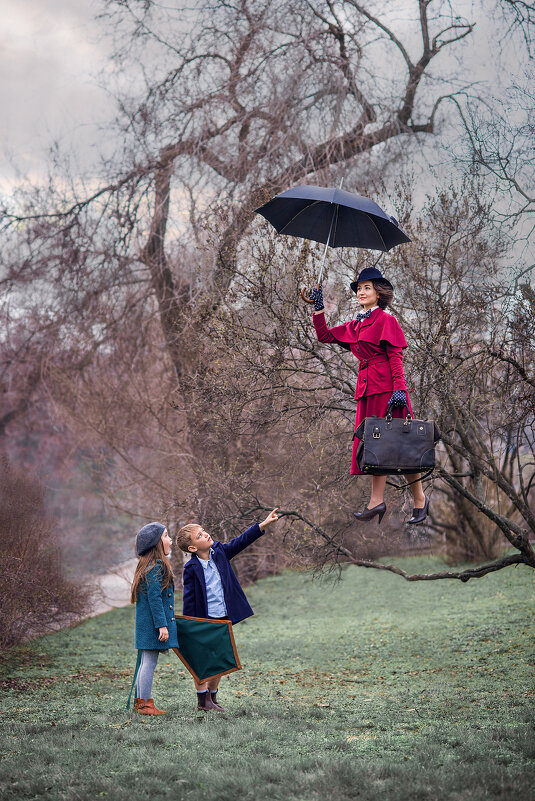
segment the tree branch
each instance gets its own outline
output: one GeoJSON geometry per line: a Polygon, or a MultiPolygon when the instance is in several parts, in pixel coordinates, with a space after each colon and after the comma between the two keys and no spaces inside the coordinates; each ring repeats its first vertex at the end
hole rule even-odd
{"type": "Polygon", "coordinates": [[[525,557],[524,561],[528,564],[535,567],[535,554],[529,542],[527,530],[522,528],[510,520],[495,512],[486,504],[478,498],[455,479],[443,468],[438,467],[437,470],[443,479],[474,505],[478,509],[497,525],[511,544],[521,552],[525,557]]]}
{"type": "MultiPolygon", "coordinates": [[[[426,574],[410,574],[395,565],[379,563],[370,560],[358,559],[347,549],[342,546],[320,526],[311,521],[299,512],[295,510],[284,510],[278,509],[278,517],[290,517],[301,521],[316,533],[340,555],[356,566],[388,571],[400,576],[409,582],[418,581],[448,579],[455,579],[465,582],[473,578],[480,578],[488,574],[516,564],[526,564],[535,568],[535,560],[528,562],[522,553],[505,556],[485,565],[458,571],[448,571],[426,574]]],[[[275,506],[258,505],[244,512],[242,516],[246,517],[257,511],[271,511],[275,506]]]]}

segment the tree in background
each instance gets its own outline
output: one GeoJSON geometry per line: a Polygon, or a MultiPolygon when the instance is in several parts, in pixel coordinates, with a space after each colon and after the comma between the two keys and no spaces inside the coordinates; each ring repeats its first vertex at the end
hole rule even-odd
{"type": "MultiPolygon", "coordinates": [[[[528,289],[500,266],[508,243],[494,231],[476,186],[441,193],[420,216],[407,199],[403,224],[413,237],[413,243],[384,257],[384,267],[396,286],[395,308],[410,345],[404,362],[417,415],[436,419],[443,433],[437,479],[433,481],[431,522],[424,531],[442,541],[451,560],[496,560],[477,574],[521,561],[534,565],[529,535],[533,536],[534,457],[533,416],[535,397],[534,307],[528,289]],[[499,559],[507,542],[519,552],[499,559]]],[[[277,476],[284,476],[285,508],[298,511],[290,514],[329,541],[325,561],[337,553],[350,558],[376,555],[381,546],[370,530],[354,532],[351,510],[358,505],[357,495],[364,482],[349,477],[348,470],[354,414],[355,361],[335,347],[317,343],[308,310],[298,303],[298,287],[307,279],[296,243],[289,242],[280,254],[273,247],[273,241],[258,231],[252,247],[255,268],[236,279],[236,292],[220,310],[219,326],[214,327],[212,339],[227,354],[210,373],[209,386],[196,385],[210,399],[214,417],[213,438],[206,439],[209,452],[216,455],[219,442],[238,442],[249,459],[239,462],[260,498],[277,476]]],[[[353,317],[356,302],[348,284],[368,256],[349,250],[330,259],[325,295],[329,325],[353,317]]],[[[390,529],[382,552],[393,547],[390,529]]],[[[472,571],[456,572],[461,579],[476,574],[472,571]]],[[[393,529],[402,529],[399,517],[393,529]]]]}
{"type": "MultiPolygon", "coordinates": [[[[46,369],[39,369],[38,379],[60,414],[90,443],[104,442],[121,466],[115,496],[120,507],[153,516],[156,505],[175,518],[192,511],[204,524],[219,523],[224,534],[238,512],[253,506],[262,480],[262,495],[303,485],[298,471],[311,464],[305,487],[310,498],[325,492],[332,510],[348,504],[354,489],[341,482],[341,420],[350,419],[350,367],[312,346],[304,310],[296,307],[297,287],[306,276],[304,250],[267,239],[252,222],[254,208],[281,189],[299,182],[331,183],[343,171],[348,189],[386,195],[389,178],[435,129],[445,103],[463,91],[460,41],[471,35],[474,24],[455,15],[448,3],[415,0],[410,30],[401,37],[386,5],[373,13],[359,2],[278,2],[226,4],[207,2],[193,12],[158,3],[110,0],[105,4],[116,38],[116,71],[140,91],[121,100],[122,159],[105,165],[102,185],[90,191],[79,181],[56,180],[49,191],[36,190],[13,200],[5,212],[9,260],[3,283],[11,316],[25,321],[27,342],[47,331],[46,369]],[[331,444],[317,456],[311,422],[320,423],[331,444]],[[326,399],[333,386],[342,393],[342,400],[326,399]]],[[[464,474],[464,454],[455,467],[457,428],[444,470],[464,474]]],[[[417,230],[423,250],[433,250],[432,234],[417,230]]],[[[434,302],[436,273],[428,274],[428,300],[434,302]]],[[[13,408],[24,410],[24,383],[13,408]]],[[[442,404],[431,409],[441,415],[454,413],[442,404]]],[[[429,319],[428,342],[439,331],[429,319]]],[[[410,274],[401,257],[393,265],[410,274]]],[[[341,312],[348,297],[335,298],[341,312]]],[[[445,510],[457,496],[444,497],[445,510]]],[[[478,529],[472,513],[470,532],[478,529]]],[[[345,272],[354,274],[354,261],[345,272]]]]}

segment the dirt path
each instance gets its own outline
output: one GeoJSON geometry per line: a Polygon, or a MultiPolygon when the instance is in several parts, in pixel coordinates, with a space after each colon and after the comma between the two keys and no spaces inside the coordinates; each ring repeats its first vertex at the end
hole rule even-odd
{"type": "Polygon", "coordinates": [[[127,606],[130,602],[130,588],[135,569],[138,559],[135,557],[118,565],[112,572],[99,576],[92,581],[95,591],[93,604],[86,617],[92,617],[103,613],[115,608],[127,606]]]}

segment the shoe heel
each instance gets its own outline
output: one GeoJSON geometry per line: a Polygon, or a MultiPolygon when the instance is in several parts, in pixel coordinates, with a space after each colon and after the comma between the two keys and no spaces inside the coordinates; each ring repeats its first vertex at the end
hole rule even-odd
{"type": "Polygon", "coordinates": [[[386,512],[386,507],[385,509],[378,513],[378,524],[379,526],[386,512]]]}

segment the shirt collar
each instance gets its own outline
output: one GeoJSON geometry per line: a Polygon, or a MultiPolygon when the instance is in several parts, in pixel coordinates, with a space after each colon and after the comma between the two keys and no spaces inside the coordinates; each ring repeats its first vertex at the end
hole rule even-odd
{"type": "Polygon", "coordinates": [[[204,568],[206,568],[208,565],[214,553],[213,548],[210,548],[210,555],[208,560],[203,559],[199,557],[198,558],[204,568]]]}

